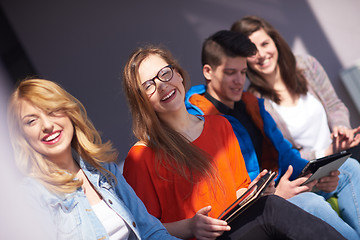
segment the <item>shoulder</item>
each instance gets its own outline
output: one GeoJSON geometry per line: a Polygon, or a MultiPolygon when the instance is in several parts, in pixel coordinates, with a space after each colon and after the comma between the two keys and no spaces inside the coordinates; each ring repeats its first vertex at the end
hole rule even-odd
{"type": "Polygon", "coordinates": [[[313,56],[309,55],[297,55],[296,58],[297,67],[302,69],[313,68],[319,65],[321,65],[320,64],[317,59],[313,56]]]}
{"type": "Polygon", "coordinates": [[[134,171],[138,172],[142,170],[150,169],[154,167],[155,156],[155,152],[150,148],[143,144],[135,144],[129,151],[127,156],[126,157],[124,162],[123,173],[125,177],[130,173],[134,172],[134,171]]]}
{"type": "Polygon", "coordinates": [[[206,115],[204,116],[205,122],[205,126],[204,130],[207,131],[214,133],[218,133],[226,131],[231,131],[232,133],[232,126],[228,119],[224,116],[220,115],[206,115]]]}
{"type": "Polygon", "coordinates": [[[147,147],[144,143],[140,142],[137,143],[131,147],[126,158],[126,160],[139,161],[140,159],[141,158],[153,156],[154,152],[151,148],[147,147]]]}
{"type": "Polygon", "coordinates": [[[18,186],[18,191],[21,192],[26,202],[28,202],[31,206],[36,207],[46,207],[51,203],[60,202],[64,199],[63,198],[51,192],[42,184],[37,180],[31,177],[27,177],[22,180],[18,186]]]}
{"type": "Polygon", "coordinates": [[[226,118],[224,116],[220,115],[204,115],[204,117],[205,123],[210,124],[215,124],[217,123],[222,124],[226,124],[228,122],[226,118]]]}

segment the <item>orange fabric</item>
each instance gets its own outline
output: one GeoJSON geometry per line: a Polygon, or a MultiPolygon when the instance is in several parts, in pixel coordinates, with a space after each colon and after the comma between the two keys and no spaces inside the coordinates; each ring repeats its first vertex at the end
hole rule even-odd
{"type": "Polygon", "coordinates": [[[144,203],[150,213],[159,219],[163,223],[176,221],[193,217],[197,211],[206,206],[211,205],[212,209],[209,216],[216,218],[232,203],[236,200],[236,191],[241,188],[246,188],[250,183],[250,179],[247,173],[243,157],[240,150],[236,137],[229,122],[224,118],[220,116],[206,116],[203,132],[193,143],[213,157],[219,176],[222,181],[221,186],[214,184],[209,188],[206,180],[203,180],[193,185],[178,175],[173,171],[162,166],[156,167],[154,152],[149,147],[138,145],[131,148],[125,161],[124,166],[123,174],[127,181],[133,188],[137,194],[144,203]]]}
{"type": "Polygon", "coordinates": [[[221,114],[215,106],[208,100],[202,95],[197,94],[193,94],[189,99],[189,102],[194,105],[197,106],[203,111],[204,115],[216,115],[221,114]]]}
{"type": "MultiPolygon", "coordinates": [[[[246,110],[255,124],[261,132],[263,136],[262,152],[267,154],[262,154],[261,158],[259,162],[261,169],[266,169],[276,171],[278,171],[278,162],[273,160],[278,158],[278,153],[270,140],[267,136],[264,131],[264,126],[263,120],[260,113],[260,109],[258,103],[258,99],[252,94],[248,92],[243,92],[242,99],[245,104],[246,110]]],[[[189,102],[194,105],[201,109],[204,115],[214,115],[221,114],[211,102],[202,95],[198,94],[194,94],[189,98],[189,102]]]]}

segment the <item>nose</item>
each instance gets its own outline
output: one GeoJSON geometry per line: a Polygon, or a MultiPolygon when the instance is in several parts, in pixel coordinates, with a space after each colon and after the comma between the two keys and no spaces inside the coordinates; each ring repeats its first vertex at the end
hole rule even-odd
{"type": "Polygon", "coordinates": [[[234,81],[235,84],[242,84],[240,85],[244,84],[244,83],[246,79],[246,78],[245,74],[244,74],[240,72],[238,72],[235,77],[233,81],[234,81]]]}
{"type": "Polygon", "coordinates": [[[160,81],[157,77],[154,81],[155,81],[156,86],[156,90],[159,92],[161,92],[165,87],[167,83],[165,82],[160,81]]]}
{"type": "Polygon", "coordinates": [[[54,125],[52,121],[47,117],[43,117],[42,120],[42,131],[46,133],[51,133],[53,131],[54,125]]]}
{"type": "Polygon", "coordinates": [[[265,50],[261,48],[258,48],[257,56],[260,58],[263,58],[266,54],[265,50]]]}

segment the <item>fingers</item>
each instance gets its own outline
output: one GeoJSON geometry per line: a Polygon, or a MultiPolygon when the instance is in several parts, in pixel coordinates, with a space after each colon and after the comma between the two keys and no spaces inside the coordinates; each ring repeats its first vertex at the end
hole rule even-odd
{"type": "Polygon", "coordinates": [[[285,173],[282,178],[287,179],[288,180],[292,174],[293,173],[293,169],[292,165],[289,165],[288,169],[285,173]]]}
{"type": "Polygon", "coordinates": [[[228,226],[226,221],[221,220],[206,216],[208,215],[208,214],[211,210],[211,206],[207,206],[199,210],[193,218],[194,222],[193,231],[194,234],[197,239],[214,239],[222,235],[224,231],[228,231],[232,229],[228,226]]]}
{"type": "Polygon", "coordinates": [[[250,188],[259,181],[261,177],[265,176],[268,171],[268,170],[265,169],[261,172],[260,172],[258,176],[249,184],[248,189],[250,188]]]}
{"type": "Polygon", "coordinates": [[[199,214],[207,216],[208,214],[211,210],[212,209],[211,206],[206,206],[208,207],[205,207],[201,209],[196,213],[199,214]]]}
{"type": "Polygon", "coordinates": [[[317,184],[316,183],[317,188],[321,190],[326,192],[330,192],[334,191],[337,187],[338,185],[339,177],[338,177],[340,173],[337,169],[336,171],[331,172],[329,176],[324,177],[320,179],[319,180],[317,184]]]}

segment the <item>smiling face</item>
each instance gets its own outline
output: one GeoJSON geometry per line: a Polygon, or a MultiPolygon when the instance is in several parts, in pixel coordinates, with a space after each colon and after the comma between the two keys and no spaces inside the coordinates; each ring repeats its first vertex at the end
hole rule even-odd
{"type": "Polygon", "coordinates": [[[278,66],[278,51],[276,46],[273,40],[265,31],[262,27],[260,30],[256,31],[249,36],[249,38],[256,46],[259,52],[254,56],[248,58],[248,64],[251,69],[259,73],[263,77],[265,78],[271,75],[274,75],[277,70],[278,66]]]}
{"type": "Polygon", "coordinates": [[[71,157],[71,143],[73,136],[74,130],[72,122],[66,114],[60,111],[54,112],[45,112],[39,108],[36,107],[28,101],[21,100],[20,117],[21,125],[26,139],[33,149],[43,155],[51,161],[56,162],[56,159],[64,157],[69,153],[71,157]]]}
{"type": "Polygon", "coordinates": [[[245,57],[223,57],[220,65],[214,69],[208,64],[204,65],[203,69],[203,73],[205,77],[208,81],[207,90],[210,95],[219,101],[231,108],[233,108],[235,102],[240,101],[243,93],[244,85],[246,80],[247,62],[245,57]]]}
{"type": "MultiPolygon", "coordinates": [[[[173,68],[174,73],[171,79],[167,82],[163,82],[156,78],[154,79],[156,86],[155,93],[148,95],[150,103],[153,107],[154,111],[161,115],[161,114],[178,110],[184,103],[185,89],[183,84],[183,80],[180,74],[173,68]]],[[[159,71],[169,64],[158,55],[150,55],[140,64],[139,69],[140,84],[143,85],[147,81],[153,78],[158,75],[159,71]]]]}

